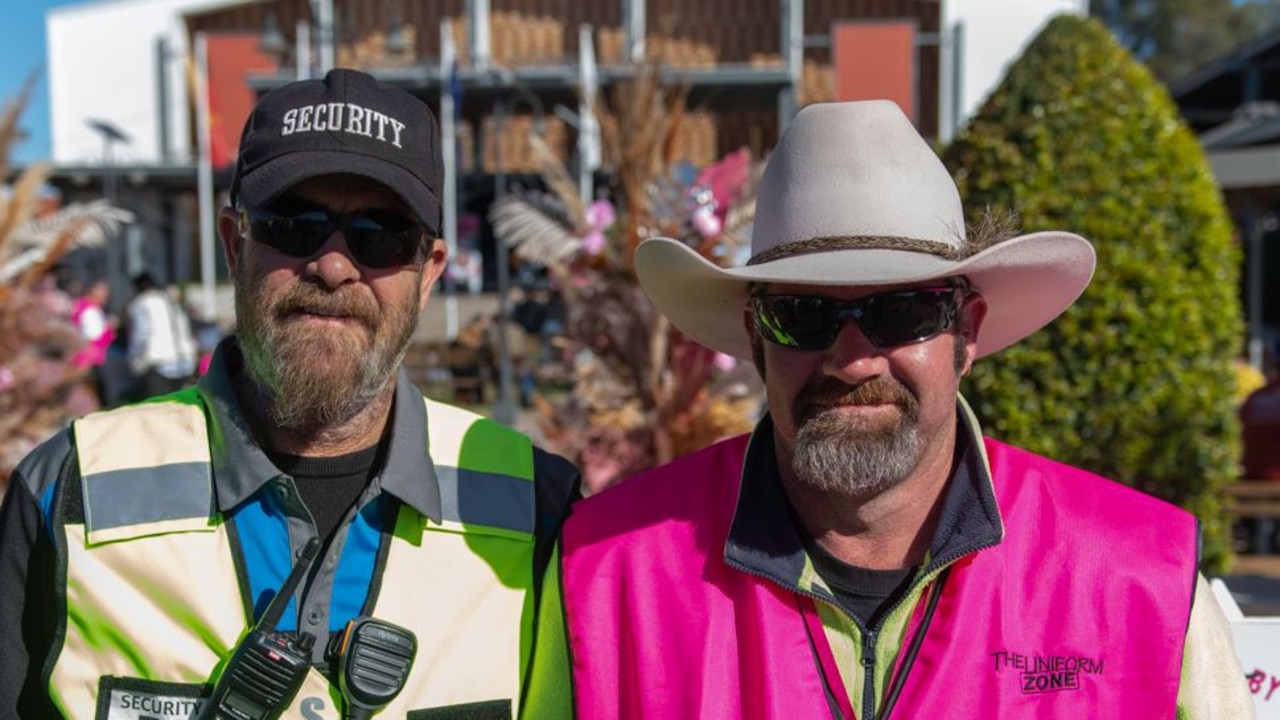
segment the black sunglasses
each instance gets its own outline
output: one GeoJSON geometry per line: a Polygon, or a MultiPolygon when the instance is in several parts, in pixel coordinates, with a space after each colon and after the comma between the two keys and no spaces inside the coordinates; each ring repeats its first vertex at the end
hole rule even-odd
{"type": "Polygon", "coordinates": [[[856,321],[863,334],[878,348],[887,348],[926,340],[948,329],[955,320],[965,291],[958,287],[937,287],[882,293],[847,302],[820,296],[794,295],[759,295],[751,298],[752,309],[761,336],[772,343],[791,348],[815,351],[830,348],[847,319],[856,321]]]}
{"type": "Polygon", "coordinates": [[[427,233],[419,223],[398,213],[388,210],[366,210],[351,214],[340,214],[317,208],[285,214],[263,209],[241,210],[242,221],[248,228],[252,239],[291,257],[308,258],[314,256],[335,232],[341,231],[354,259],[365,267],[376,269],[388,268],[410,263],[418,257],[427,233]]]}

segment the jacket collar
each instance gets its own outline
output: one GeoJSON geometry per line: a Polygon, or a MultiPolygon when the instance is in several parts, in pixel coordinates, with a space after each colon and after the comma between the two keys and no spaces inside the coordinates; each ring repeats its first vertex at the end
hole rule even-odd
{"type": "MultiPolygon", "coordinates": [[[[724,561],[740,570],[765,577],[789,589],[810,593],[831,600],[831,594],[812,569],[800,534],[779,479],[771,418],[766,413],[752,433],[745,455],[737,504],[724,549],[724,561]]],[[[963,556],[1000,542],[1003,536],[1003,526],[982,444],[980,428],[965,402],[959,397],[957,405],[957,460],[946,488],[943,506],[925,566],[917,576],[923,577],[963,556]]]]}
{"type": "MultiPolygon", "coordinates": [[[[242,358],[235,338],[231,336],[218,345],[206,375],[199,380],[197,387],[207,409],[212,467],[219,512],[227,513],[283,473],[272,463],[250,430],[234,389],[236,383],[244,382],[242,358]]],[[[426,409],[419,392],[402,370],[398,374],[385,462],[372,482],[381,490],[389,493],[421,514],[437,522],[442,520],[439,482],[429,453],[426,409]]]]}

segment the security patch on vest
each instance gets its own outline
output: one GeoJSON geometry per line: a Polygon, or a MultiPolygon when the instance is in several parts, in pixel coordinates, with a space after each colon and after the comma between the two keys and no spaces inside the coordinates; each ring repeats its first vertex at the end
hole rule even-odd
{"type": "Polygon", "coordinates": [[[1090,675],[1102,675],[1104,668],[1103,660],[1083,656],[1026,654],[1004,651],[991,652],[995,671],[1000,674],[1008,673],[1016,677],[1020,690],[1024,694],[1038,694],[1068,691],[1077,691],[1090,675]]]}
{"type": "Polygon", "coordinates": [[[98,705],[95,720],[190,720],[197,716],[206,702],[207,688],[202,684],[187,684],[151,681],[136,678],[102,677],[99,684],[98,705]]]}

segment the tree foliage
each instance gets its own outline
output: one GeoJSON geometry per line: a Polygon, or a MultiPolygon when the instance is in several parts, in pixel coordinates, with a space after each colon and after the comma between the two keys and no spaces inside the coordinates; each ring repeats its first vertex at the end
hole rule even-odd
{"type": "Polygon", "coordinates": [[[967,208],[1019,212],[1025,230],[1073,229],[1093,241],[1099,266],[1090,288],[1057,322],[1012,348],[979,363],[964,389],[990,434],[1136,487],[1192,510],[1204,523],[1207,568],[1222,569],[1229,552],[1219,490],[1237,476],[1238,441],[1232,366],[1243,332],[1236,282],[1241,258],[1222,202],[1200,148],[1162,86],[1096,20],[1065,16],[1050,21],[943,157],[956,176],[967,208]]]}
{"type": "Polygon", "coordinates": [[[1231,0],[1090,0],[1089,13],[1102,21],[1135,56],[1145,61],[1158,78],[1167,83],[1173,82],[1206,63],[1224,54],[1280,21],[1280,0],[1249,0],[1242,2],[1231,0]]]}

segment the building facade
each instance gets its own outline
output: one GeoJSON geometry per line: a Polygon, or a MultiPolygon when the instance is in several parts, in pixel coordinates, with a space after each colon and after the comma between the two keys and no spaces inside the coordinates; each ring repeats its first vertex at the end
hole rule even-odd
{"type": "Polygon", "coordinates": [[[1002,0],[342,0],[100,0],[50,11],[47,17],[55,181],[71,197],[108,194],[155,222],[135,232],[131,247],[117,263],[131,272],[160,262],[160,276],[183,283],[201,277],[199,231],[205,222],[197,215],[198,116],[210,117],[215,190],[225,187],[236,138],[254,95],[299,77],[317,76],[331,65],[363,68],[420,96],[438,112],[446,97],[457,106],[458,204],[463,211],[479,212],[493,196],[495,177],[532,179],[538,164],[526,138],[533,127],[570,168],[584,165],[576,124],[586,109],[580,104],[584,42],[589,43],[602,95],[643,61],[657,61],[671,80],[688,90],[688,115],[674,143],[676,157],[698,167],[745,146],[758,158],[769,152],[792,113],[809,102],[889,96],[907,108],[924,134],[945,142],[1001,78],[1006,66],[1054,13],[1084,11],[1080,0],[1002,0]],[[195,74],[197,37],[207,46],[208,75],[195,74]],[[457,64],[441,62],[446,35],[456,54],[457,64]],[[113,138],[93,125],[96,120],[120,130],[124,138],[113,138]],[[208,86],[209,110],[192,91],[208,86]]]}

